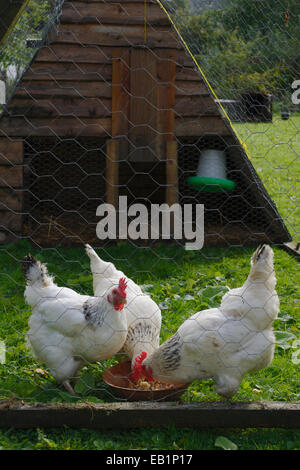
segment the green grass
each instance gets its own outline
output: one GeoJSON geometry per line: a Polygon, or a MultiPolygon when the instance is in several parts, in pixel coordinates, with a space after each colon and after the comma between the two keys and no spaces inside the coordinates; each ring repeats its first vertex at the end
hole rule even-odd
{"type": "Polygon", "coordinates": [[[242,140],[246,145],[251,161],[262,181],[277,206],[278,210],[293,238],[299,241],[300,235],[300,211],[299,196],[300,192],[299,181],[300,145],[300,113],[293,113],[288,121],[281,120],[280,114],[274,114],[272,123],[234,123],[234,126],[242,140]]]}
{"type": "MultiPolygon", "coordinates": [[[[1,248],[1,275],[0,296],[1,300],[0,339],[6,342],[7,350],[7,363],[0,366],[0,398],[15,396],[26,401],[60,402],[67,401],[87,401],[100,402],[113,400],[101,381],[101,373],[113,360],[85,367],[82,374],[89,379],[92,375],[95,381],[91,389],[87,388],[81,396],[72,397],[56,384],[50,374],[42,375],[39,369],[45,370],[33,359],[24,342],[30,310],[23,300],[24,280],[19,267],[19,261],[29,250],[43,261],[47,261],[50,272],[54,273],[58,282],[63,285],[68,285],[80,291],[91,293],[91,277],[89,273],[89,263],[82,248],[66,249],[49,249],[36,252],[27,241],[1,248]]],[[[145,287],[157,302],[164,302],[162,335],[162,341],[169,337],[184,320],[196,311],[219,304],[223,286],[235,287],[243,282],[249,271],[249,260],[253,249],[247,248],[225,249],[208,249],[197,252],[187,252],[176,246],[157,246],[150,249],[133,247],[125,242],[101,251],[101,255],[107,259],[117,260],[116,265],[145,287]]],[[[4,448],[104,448],[123,449],[127,448],[172,449],[174,441],[178,447],[186,449],[214,447],[214,438],[219,435],[226,436],[242,448],[255,448],[255,436],[262,436],[263,441],[259,448],[274,448],[276,443],[267,439],[269,431],[237,431],[218,431],[180,430],[172,429],[167,432],[161,429],[126,433],[62,430],[40,431],[0,431],[0,445],[4,448]]],[[[278,281],[277,289],[281,302],[281,316],[275,323],[275,329],[292,335],[280,346],[276,346],[276,354],[271,367],[245,377],[234,400],[273,400],[294,401],[300,399],[299,365],[294,365],[291,359],[294,350],[291,346],[293,339],[299,338],[300,318],[297,308],[297,289],[298,263],[286,253],[274,247],[275,255],[275,267],[278,281]]],[[[212,381],[192,383],[182,400],[203,401],[220,399],[214,391],[212,381]]],[[[287,439],[283,431],[273,431],[283,443],[283,449],[293,445],[298,446],[299,436],[287,432],[287,439]]]]}
{"type": "MultiPolygon", "coordinates": [[[[37,363],[25,346],[25,338],[30,310],[24,301],[24,280],[20,270],[19,261],[30,251],[48,264],[49,271],[55,275],[58,284],[69,286],[83,293],[92,293],[92,285],[88,259],[82,248],[36,250],[27,241],[0,248],[0,340],[4,341],[7,349],[6,364],[0,364],[0,400],[14,396],[28,402],[38,401],[45,402],[82,401],[105,402],[114,400],[101,381],[101,374],[115,359],[83,368],[80,386],[81,394],[74,398],[58,386],[42,365],[37,363]]],[[[168,338],[184,320],[197,311],[212,306],[217,306],[226,287],[237,287],[243,283],[249,271],[249,261],[253,248],[230,248],[206,249],[199,252],[187,252],[178,246],[133,247],[127,243],[121,243],[116,246],[101,249],[99,253],[105,260],[111,260],[130,277],[145,287],[155,300],[163,305],[162,341],[168,338]]],[[[0,431],[0,448],[7,449],[131,449],[213,449],[217,437],[221,435],[233,441],[241,449],[300,449],[300,430],[214,430],[208,431],[171,428],[120,432],[60,429],[21,431],[0,431]]],[[[281,313],[274,325],[279,340],[272,365],[259,372],[245,377],[234,400],[271,400],[300,401],[300,366],[292,362],[293,341],[300,338],[299,290],[299,270],[298,263],[286,253],[274,246],[277,289],[281,304],[281,313]]],[[[295,115],[288,121],[281,121],[276,115],[273,124],[237,124],[238,131],[244,140],[250,153],[252,161],[279,210],[293,236],[299,231],[299,210],[296,199],[296,153],[300,153],[300,138],[296,131],[300,126],[300,115],[295,115]]],[[[181,399],[188,401],[207,401],[220,399],[214,391],[212,380],[193,383],[181,399]]]]}
{"type": "MultiPolygon", "coordinates": [[[[31,310],[24,302],[24,280],[19,267],[19,260],[31,250],[41,261],[47,261],[50,272],[55,274],[58,284],[71,286],[81,292],[92,293],[92,285],[88,259],[82,248],[66,249],[52,249],[36,252],[26,241],[2,249],[1,257],[2,263],[0,293],[1,316],[0,327],[0,339],[5,342],[7,350],[7,364],[0,366],[0,398],[8,397],[13,394],[19,398],[31,401],[74,401],[79,400],[110,401],[111,397],[101,380],[102,373],[115,359],[84,367],[83,372],[84,376],[83,380],[87,384],[78,398],[72,397],[56,384],[53,378],[35,361],[25,345],[25,334],[31,310]]],[[[161,336],[161,341],[165,340],[190,316],[197,311],[218,305],[226,287],[237,287],[243,283],[249,271],[249,261],[253,248],[221,249],[208,249],[197,252],[188,252],[179,247],[158,246],[150,248],[135,248],[124,242],[107,250],[101,250],[101,255],[107,259],[118,260],[116,265],[143,286],[162,307],[163,318],[161,336]]],[[[278,281],[277,288],[281,303],[281,311],[279,319],[275,323],[275,329],[288,334],[281,347],[277,346],[276,355],[271,367],[257,373],[248,376],[243,380],[239,391],[234,398],[240,400],[266,399],[271,400],[300,400],[299,366],[294,364],[291,359],[293,351],[292,342],[299,336],[300,322],[297,299],[296,280],[298,273],[298,263],[286,253],[275,248],[275,267],[278,281]]],[[[184,395],[183,400],[203,401],[220,399],[214,391],[212,380],[193,383],[184,395]]]]}
{"type": "Polygon", "coordinates": [[[216,450],[215,441],[220,436],[224,436],[236,445],[239,450],[274,450],[278,449],[289,450],[300,450],[300,430],[289,430],[277,429],[267,430],[263,429],[233,430],[216,429],[212,430],[180,429],[170,427],[166,429],[149,429],[129,430],[117,432],[108,430],[102,432],[84,429],[77,430],[63,429],[57,429],[45,430],[35,429],[23,431],[15,430],[0,431],[0,449],[18,450],[22,449],[37,450],[164,450],[174,451],[183,450],[216,450]]]}

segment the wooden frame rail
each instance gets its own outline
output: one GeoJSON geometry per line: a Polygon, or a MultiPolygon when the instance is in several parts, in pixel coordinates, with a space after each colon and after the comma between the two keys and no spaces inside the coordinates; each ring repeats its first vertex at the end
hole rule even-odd
{"type": "Polygon", "coordinates": [[[272,427],[279,428],[300,428],[300,402],[223,402],[225,401],[199,403],[161,402],[129,402],[100,404],[86,403],[75,404],[67,403],[35,404],[31,405],[15,400],[0,401],[0,427],[21,429],[37,427],[45,428],[67,426],[74,428],[112,429],[123,429],[147,427],[165,427],[172,425],[178,427],[201,428],[268,428],[272,427]]]}

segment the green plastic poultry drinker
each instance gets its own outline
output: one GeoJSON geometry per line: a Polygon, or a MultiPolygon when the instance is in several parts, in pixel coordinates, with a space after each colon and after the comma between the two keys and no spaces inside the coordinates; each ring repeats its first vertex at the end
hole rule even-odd
{"type": "Polygon", "coordinates": [[[226,159],[224,151],[212,149],[206,149],[201,152],[197,172],[197,176],[187,177],[187,184],[193,188],[200,191],[221,193],[225,191],[230,192],[234,190],[236,185],[235,182],[226,178],[226,159]]]}

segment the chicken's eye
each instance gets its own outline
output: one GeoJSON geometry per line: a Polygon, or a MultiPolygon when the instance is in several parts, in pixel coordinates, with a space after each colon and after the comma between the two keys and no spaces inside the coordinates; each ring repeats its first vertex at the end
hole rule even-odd
{"type": "Polygon", "coordinates": [[[112,293],[115,294],[117,294],[117,289],[113,289],[112,293]]]}

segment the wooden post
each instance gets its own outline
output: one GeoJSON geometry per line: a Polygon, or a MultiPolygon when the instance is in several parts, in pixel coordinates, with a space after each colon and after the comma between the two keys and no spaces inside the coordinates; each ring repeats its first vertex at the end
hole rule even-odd
{"type": "MultiPolygon", "coordinates": [[[[167,183],[166,192],[166,203],[170,206],[178,202],[178,147],[177,142],[173,140],[166,141],[166,185],[167,183]]],[[[174,211],[170,215],[170,229],[172,235],[174,232],[174,211]]]]}
{"type": "Polygon", "coordinates": [[[107,188],[106,197],[106,202],[113,205],[117,210],[118,204],[118,200],[119,192],[118,185],[119,177],[118,179],[119,167],[119,143],[116,139],[112,139],[107,141],[106,146],[106,184],[107,188]]]}
{"type": "Polygon", "coordinates": [[[166,142],[166,182],[167,186],[166,191],[166,203],[170,206],[173,204],[178,202],[178,148],[177,141],[172,140],[166,142]]]}
{"type": "Polygon", "coordinates": [[[157,105],[157,130],[158,132],[156,140],[156,153],[159,159],[164,160],[165,158],[166,147],[165,146],[167,141],[171,141],[174,139],[175,119],[174,106],[175,108],[175,92],[176,70],[176,50],[164,49],[157,51],[158,58],[157,71],[158,104],[157,105]]]}
{"type": "Polygon", "coordinates": [[[22,140],[14,141],[5,137],[1,137],[0,140],[0,242],[7,243],[13,240],[14,236],[22,232],[23,222],[22,208],[23,174],[23,144],[22,140]]]}
{"type": "Polygon", "coordinates": [[[155,141],[157,134],[157,78],[157,62],[154,52],[146,48],[134,48],[131,50],[130,75],[130,127],[129,131],[130,149],[130,161],[139,162],[152,161],[156,161],[155,148],[155,141]]]}
{"type": "Polygon", "coordinates": [[[129,115],[130,93],[130,55],[129,50],[125,50],[121,48],[113,48],[112,71],[112,138],[119,138],[119,155],[121,160],[127,158],[128,150],[128,142],[127,138],[129,126],[129,115]]]}

